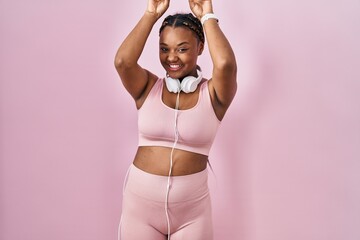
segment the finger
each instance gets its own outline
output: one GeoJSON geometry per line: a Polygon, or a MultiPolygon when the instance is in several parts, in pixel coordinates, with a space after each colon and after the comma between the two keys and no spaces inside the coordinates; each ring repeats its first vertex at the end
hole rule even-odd
{"type": "Polygon", "coordinates": [[[195,5],[194,1],[190,0],[188,1],[191,9],[195,6],[195,5]]]}

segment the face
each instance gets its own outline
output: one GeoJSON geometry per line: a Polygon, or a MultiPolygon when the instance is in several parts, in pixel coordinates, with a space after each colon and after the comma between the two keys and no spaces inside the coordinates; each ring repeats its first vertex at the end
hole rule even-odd
{"type": "Polygon", "coordinates": [[[197,76],[197,70],[196,72],[197,63],[197,58],[202,52],[204,44],[198,40],[195,33],[191,30],[184,27],[176,27],[166,26],[163,30],[160,35],[160,44],[159,51],[160,61],[162,65],[171,78],[176,78],[181,80],[183,78],[190,75],[197,76]]]}

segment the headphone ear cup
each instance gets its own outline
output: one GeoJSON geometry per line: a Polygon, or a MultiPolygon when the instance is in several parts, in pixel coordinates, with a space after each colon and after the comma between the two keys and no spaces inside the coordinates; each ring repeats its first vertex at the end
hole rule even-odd
{"type": "Polygon", "coordinates": [[[196,78],[192,76],[185,77],[182,81],[181,84],[181,90],[185,92],[185,93],[194,92],[196,90],[197,86],[200,82],[202,79],[202,72],[199,70],[197,70],[198,77],[196,78]]]}
{"type": "MultiPolygon", "coordinates": [[[[181,90],[185,92],[186,93],[192,92],[191,86],[194,84],[192,84],[195,80],[196,82],[196,78],[192,76],[187,76],[189,77],[186,77],[182,80],[181,85],[181,90]]],[[[196,90],[196,87],[195,88],[196,90]]]]}
{"type": "Polygon", "coordinates": [[[165,78],[165,82],[168,90],[170,92],[178,93],[181,89],[180,88],[181,84],[180,86],[180,81],[178,79],[174,79],[170,77],[166,76],[165,78]]]}

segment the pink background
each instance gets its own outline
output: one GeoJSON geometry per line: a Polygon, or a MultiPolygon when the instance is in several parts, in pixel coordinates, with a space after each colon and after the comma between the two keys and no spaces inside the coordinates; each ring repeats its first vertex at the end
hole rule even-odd
{"type": "MultiPolygon", "coordinates": [[[[210,184],[213,200],[216,239],[267,240],[360,240],[360,2],[356,0],[329,1],[321,0],[290,1],[286,0],[232,0],[226,1],[214,0],[215,10],[222,28],[232,44],[238,60],[238,93],[223,122],[211,153],[211,160],[216,176],[210,174],[210,184]]],[[[0,0],[0,49],[1,105],[0,134],[0,240],[115,240],[121,211],[122,187],[125,172],[132,160],[137,146],[137,118],[135,106],[129,94],[125,91],[113,66],[113,58],[120,43],[135,24],[145,9],[146,1],[50,0],[0,0]]],[[[160,75],[164,73],[158,60],[157,47],[159,23],[156,23],[140,63],[160,75]]],[[[173,0],[168,13],[188,10],[187,1],[173,0]]],[[[209,56],[206,52],[200,61],[205,76],[210,77],[209,56]]]]}

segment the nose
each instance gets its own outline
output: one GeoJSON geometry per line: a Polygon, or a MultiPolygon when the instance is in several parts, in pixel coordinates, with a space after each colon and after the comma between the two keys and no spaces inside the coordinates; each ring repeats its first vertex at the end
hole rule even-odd
{"type": "Polygon", "coordinates": [[[178,58],[177,54],[175,53],[177,52],[172,51],[168,53],[167,59],[169,62],[173,62],[177,60],[178,58]]]}

